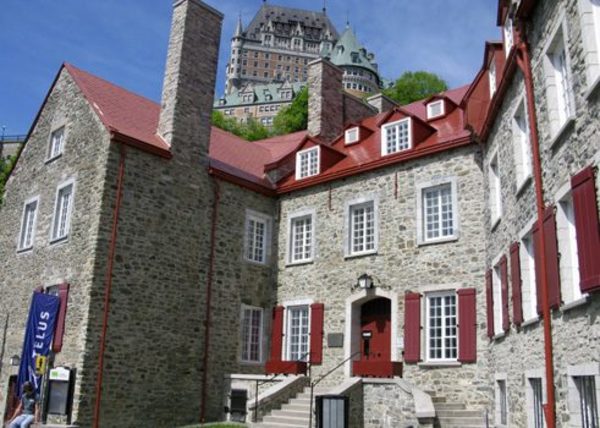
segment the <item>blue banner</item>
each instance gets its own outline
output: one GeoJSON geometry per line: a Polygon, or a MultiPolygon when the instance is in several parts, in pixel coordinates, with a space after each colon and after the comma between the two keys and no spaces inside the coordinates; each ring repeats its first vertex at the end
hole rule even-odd
{"type": "Polygon", "coordinates": [[[29,381],[34,385],[36,394],[40,394],[41,379],[46,367],[47,358],[49,353],[54,331],[60,300],[57,296],[35,292],[33,295],[27,322],[18,376],[18,396],[21,397],[23,383],[29,381]]]}

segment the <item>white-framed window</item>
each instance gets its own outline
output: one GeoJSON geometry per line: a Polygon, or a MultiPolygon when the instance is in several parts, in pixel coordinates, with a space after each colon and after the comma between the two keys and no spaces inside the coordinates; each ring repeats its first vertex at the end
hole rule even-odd
{"type": "Polygon", "coordinates": [[[287,339],[286,348],[286,359],[289,361],[308,361],[310,323],[309,312],[309,305],[299,305],[287,307],[286,314],[287,321],[286,324],[286,335],[287,339]]]}
{"type": "Polygon", "coordinates": [[[262,362],[263,325],[263,316],[264,312],[262,308],[245,305],[242,305],[241,322],[241,361],[244,362],[258,363],[262,362]]]}
{"type": "Polygon", "coordinates": [[[584,428],[595,428],[600,426],[600,363],[596,362],[592,363],[567,367],[568,383],[568,405],[572,426],[578,426],[584,428]]]}
{"type": "Polygon", "coordinates": [[[508,425],[508,399],[507,382],[507,378],[506,374],[502,373],[503,374],[495,374],[495,416],[496,426],[504,427],[508,425]]]}
{"type": "Polygon", "coordinates": [[[498,154],[496,153],[491,158],[488,165],[489,191],[490,218],[492,227],[494,227],[500,220],[502,213],[502,201],[501,194],[502,188],[499,169],[498,154]]]}
{"type": "Polygon", "coordinates": [[[445,114],[445,105],[444,100],[436,100],[438,101],[434,101],[427,104],[427,117],[428,119],[432,119],[437,117],[442,116],[445,114]]]}
{"type": "Polygon", "coordinates": [[[406,118],[383,125],[381,129],[381,147],[382,155],[386,155],[410,149],[412,146],[412,123],[410,118],[406,118]]]}
{"type": "Polygon", "coordinates": [[[51,132],[50,138],[50,142],[48,152],[48,159],[46,160],[51,160],[56,158],[60,156],[63,152],[64,144],[66,133],[66,126],[62,126],[51,132]]]}
{"type": "Polygon", "coordinates": [[[492,58],[488,70],[489,82],[490,98],[494,98],[493,97],[496,91],[497,84],[495,58],[495,54],[492,54],[492,58]]]}
{"type": "Polygon", "coordinates": [[[418,244],[426,244],[447,241],[457,239],[458,235],[458,209],[456,177],[437,179],[433,181],[417,184],[417,240],[418,244]]]}
{"type": "Polygon", "coordinates": [[[457,300],[456,294],[454,291],[426,293],[426,353],[428,361],[456,361],[458,354],[457,300]]]}
{"type": "Polygon", "coordinates": [[[52,225],[51,242],[66,239],[69,232],[73,203],[74,189],[74,180],[70,180],[58,186],[57,191],[52,225]]]}
{"type": "Polygon", "coordinates": [[[360,134],[359,127],[352,127],[354,128],[350,128],[345,131],[345,145],[353,144],[354,143],[358,142],[360,138],[360,134]]]}
{"type": "Polygon", "coordinates": [[[519,249],[519,253],[521,273],[521,288],[522,302],[523,318],[525,322],[530,320],[537,319],[537,293],[535,263],[535,246],[530,227],[527,231],[521,234],[519,249]]]}
{"type": "Polygon", "coordinates": [[[271,241],[271,230],[272,220],[269,216],[247,209],[245,221],[245,237],[244,254],[247,261],[263,264],[267,264],[271,241]]]}
{"type": "Polygon", "coordinates": [[[582,33],[586,70],[586,74],[588,93],[591,93],[592,89],[600,82],[600,0],[579,0],[579,9],[581,21],[582,33]]]}
{"type": "Polygon", "coordinates": [[[346,226],[347,235],[346,256],[351,256],[375,253],[377,251],[378,237],[378,207],[375,199],[363,198],[346,203],[347,228],[346,226]]]}
{"type": "Polygon", "coordinates": [[[527,428],[545,428],[546,426],[544,415],[543,406],[546,401],[545,396],[545,382],[543,374],[543,370],[529,370],[525,372],[526,386],[526,393],[527,419],[527,428]]]}
{"type": "Polygon", "coordinates": [[[532,176],[532,168],[530,144],[530,132],[526,107],[523,99],[519,104],[513,116],[513,150],[515,166],[517,191],[518,192],[532,176]]]}
{"type": "Polygon", "coordinates": [[[556,218],[558,249],[560,254],[559,263],[561,291],[562,300],[566,304],[579,300],[583,297],[580,287],[580,279],[578,253],[573,202],[572,196],[570,192],[570,186],[566,185],[566,189],[560,197],[556,205],[556,218]]]}
{"type": "Polygon", "coordinates": [[[508,12],[503,28],[505,54],[507,58],[513,46],[514,42],[513,25],[513,21],[512,16],[513,12],[512,8],[508,12]]]}
{"type": "Polygon", "coordinates": [[[320,147],[316,146],[311,148],[300,151],[296,154],[296,179],[300,179],[316,175],[319,173],[320,167],[320,147]]]}
{"type": "Polygon", "coordinates": [[[17,250],[22,251],[28,250],[32,248],[34,243],[36,222],[39,203],[39,197],[35,197],[25,201],[23,211],[20,231],[17,250]]]}
{"type": "Polygon", "coordinates": [[[560,24],[555,30],[549,44],[546,46],[544,58],[544,74],[547,99],[548,115],[552,139],[556,138],[567,123],[575,114],[570,71],[570,60],[567,51],[566,32],[566,24],[563,11],[563,17],[560,24]]]}
{"type": "Polygon", "coordinates": [[[288,264],[303,263],[312,261],[314,256],[315,228],[315,210],[307,210],[302,212],[297,213],[290,216],[288,226],[289,230],[288,237],[289,235],[288,264]]]}
{"type": "Polygon", "coordinates": [[[504,334],[503,325],[502,291],[501,288],[501,268],[499,263],[494,265],[492,276],[492,295],[493,305],[494,327],[494,334],[499,335],[504,334]]]}

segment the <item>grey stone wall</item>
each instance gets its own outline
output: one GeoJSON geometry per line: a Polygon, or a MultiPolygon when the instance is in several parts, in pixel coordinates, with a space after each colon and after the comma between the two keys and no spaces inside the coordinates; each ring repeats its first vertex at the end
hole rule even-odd
{"type": "Polygon", "coordinates": [[[403,390],[399,385],[394,382],[386,383],[364,382],[363,387],[364,409],[364,428],[397,428],[420,427],[419,423],[415,415],[414,401],[412,395],[403,390]]]}
{"type": "MultiPolygon", "coordinates": [[[[484,243],[483,238],[483,188],[478,149],[474,145],[407,162],[282,196],[280,203],[281,218],[279,236],[278,277],[277,300],[279,304],[300,299],[312,299],[325,305],[325,337],[330,333],[346,333],[346,300],[359,292],[352,289],[360,275],[366,272],[374,277],[376,288],[392,297],[392,305],[397,304],[397,317],[392,320],[398,337],[403,336],[404,312],[404,294],[408,291],[424,291],[431,287],[446,288],[477,287],[478,347],[478,363],[452,367],[430,367],[405,363],[404,378],[422,388],[453,399],[479,404],[487,400],[487,367],[485,363],[485,300],[483,288],[484,243]],[[460,232],[457,241],[428,245],[417,245],[417,185],[438,177],[456,177],[460,232]],[[345,207],[347,202],[368,195],[378,197],[379,248],[376,254],[359,257],[344,257],[345,207]],[[288,218],[293,213],[309,206],[316,211],[316,254],[312,263],[288,266],[286,259],[288,218]],[[397,197],[394,191],[398,182],[397,197]]],[[[323,365],[312,367],[312,374],[318,377],[345,359],[344,348],[330,348],[324,343],[323,365]]],[[[344,378],[344,369],[340,368],[323,381],[333,386],[344,378]]]]}
{"type": "Polygon", "coordinates": [[[398,103],[386,96],[382,93],[378,93],[367,98],[367,102],[371,105],[376,108],[378,112],[382,112],[390,110],[394,107],[398,105],[398,103]]]}
{"type": "MultiPolygon", "coordinates": [[[[555,203],[558,189],[569,182],[570,177],[587,165],[596,164],[600,147],[598,98],[594,96],[586,97],[587,87],[580,17],[577,0],[538,2],[528,30],[530,40],[542,168],[545,204],[555,203]],[[550,126],[543,65],[546,48],[562,16],[566,25],[566,44],[569,58],[575,111],[573,122],[566,127],[560,138],[554,139],[550,126]]],[[[534,186],[532,180],[517,194],[512,142],[512,116],[524,88],[522,74],[517,71],[485,147],[485,183],[489,182],[487,163],[493,153],[498,153],[502,190],[503,214],[499,224],[491,231],[489,211],[486,207],[486,266],[491,266],[493,260],[501,253],[508,255],[508,246],[519,238],[519,232],[532,220],[536,218],[534,186]]],[[[599,312],[600,300],[596,292],[586,304],[569,310],[553,310],[552,323],[557,424],[561,427],[577,422],[572,420],[567,407],[567,366],[597,361],[600,350],[597,338],[600,334],[599,312]]],[[[540,321],[519,329],[511,325],[510,331],[502,338],[489,342],[490,385],[494,386],[494,373],[503,373],[507,375],[509,417],[511,426],[527,426],[527,414],[525,370],[545,369],[544,355],[543,325],[540,321]]],[[[508,310],[512,321],[513,312],[511,303],[508,310]]],[[[512,302],[512,292],[509,288],[509,301],[512,302]]]]}

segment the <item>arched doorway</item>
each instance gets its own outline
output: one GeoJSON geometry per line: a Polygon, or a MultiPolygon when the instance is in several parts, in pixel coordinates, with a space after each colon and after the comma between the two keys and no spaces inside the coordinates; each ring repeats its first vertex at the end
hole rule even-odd
{"type": "Polygon", "coordinates": [[[365,303],[361,306],[360,329],[360,356],[359,360],[363,362],[376,361],[391,361],[391,303],[389,299],[383,297],[379,297],[365,303]]]}

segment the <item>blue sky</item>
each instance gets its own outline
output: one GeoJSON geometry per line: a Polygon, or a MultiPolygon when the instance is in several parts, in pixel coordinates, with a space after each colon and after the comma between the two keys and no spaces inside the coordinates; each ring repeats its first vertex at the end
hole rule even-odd
{"type": "MultiPolygon", "coordinates": [[[[18,134],[27,132],[61,63],[66,61],[159,102],[167,47],[171,13],[171,0],[70,0],[44,1],[2,0],[0,7],[0,127],[6,125],[6,134],[18,134]]],[[[452,87],[469,83],[481,65],[484,41],[499,38],[499,32],[495,25],[496,0],[327,0],[327,11],[335,26],[342,31],[348,18],[360,41],[376,55],[382,76],[394,79],[405,71],[426,70],[440,74],[452,87]]],[[[217,80],[217,93],[222,93],[230,39],[239,13],[246,26],[261,5],[263,0],[205,0],[225,14],[217,80]]],[[[318,10],[323,7],[323,0],[268,0],[274,4],[318,10]]]]}

